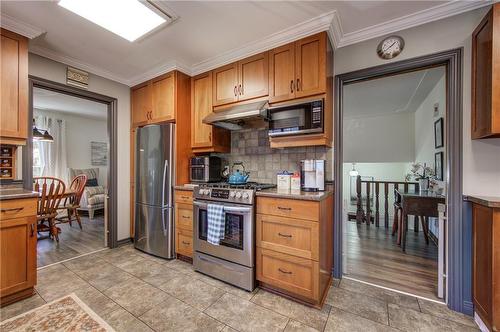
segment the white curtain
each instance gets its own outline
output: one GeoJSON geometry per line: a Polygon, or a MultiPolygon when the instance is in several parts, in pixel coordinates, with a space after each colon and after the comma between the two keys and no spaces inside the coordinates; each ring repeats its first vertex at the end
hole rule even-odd
{"type": "Polygon", "coordinates": [[[39,115],[35,115],[35,123],[37,128],[43,132],[44,130],[48,130],[49,134],[54,138],[54,142],[42,142],[34,141],[34,147],[38,145],[40,156],[40,162],[42,167],[41,176],[52,176],[62,179],[67,185],[68,177],[67,163],[66,130],[66,124],[64,120],[54,118],[49,115],[37,114],[39,115]]]}

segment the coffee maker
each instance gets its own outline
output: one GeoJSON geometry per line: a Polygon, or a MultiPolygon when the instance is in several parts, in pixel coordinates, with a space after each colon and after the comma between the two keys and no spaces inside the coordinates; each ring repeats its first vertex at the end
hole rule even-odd
{"type": "Polygon", "coordinates": [[[301,190],[311,192],[321,191],[325,191],[325,160],[316,160],[311,159],[307,160],[301,160],[301,190]]]}

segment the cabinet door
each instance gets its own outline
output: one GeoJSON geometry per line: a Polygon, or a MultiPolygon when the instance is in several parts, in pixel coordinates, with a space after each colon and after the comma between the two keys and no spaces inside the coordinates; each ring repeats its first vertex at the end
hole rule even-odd
{"type": "Polygon", "coordinates": [[[2,297],[22,291],[34,286],[36,282],[36,245],[37,241],[36,224],[36,216],[10,219],[0,221],[0,241],[1,245],[0,258],[0,274],[1,272],[0,290],[2,297]]]}
{"type": "Polygon", "coordinates": [[[17,139],[27,139],[28,117],[28,57],[27,40],[23,37],[2,29],[0,51],[1,49],[1,70],[0,74],[1,86],[0,129],[0,136],[17,139]]]}
{"type": "Polygon", "coordinates": [[[296,98],[325,93],[326,89],[326,33],[323,33],[305,38],[295,42],[295,62],[296,84],[296,98]]]}
{"type": "Polygon", "coordinates": [[[238,101],[238,70],[237,63],[233,63],[219,68],[213,71],[213,106],[218,106],[238,101]]]}
{"type": "Polygon", "coordinates": [[[133,126],[138,126],[146,124],[149,120],[151,116],[152,102],[151,86],[148,82],[146,85],[136,88],[131,91],[132,106],[132,122],[133,126]]]}
{"type": "Polygon", "coordinates": [[[241,101],[266,96],[268,95],[268,91],[269,79],[268,75],[269,71],[268,58],[268,52],[264,52],[250,57],[238,62],[238,73],[239,77],[238,94],[238,100],[241,101]]]}
{"type": "Polygon", "coordinates": [[[295,98],[295,43],[291,43],[274,49],[269,52],[269,99],[270,103],[288,100],[295,98]]]}
{"type": "Polygon", "coordinates": [[[477,311],[486,322],[491,322],[493,311],[492,305],[493,295],[492,285],[493,265],[492,266],[493,258],[493,209],[476,204],[473,204],[473,251],[474,255],[473,262],[473,299],[477,311]]]}
{"type": "Polygon", "coordinates": [[[212,112],[212,72],[204,74],[192,78],[191,83],[192,102],[191,105],[192,109],[191,136],[191,143],[193,148],[208,147],[212,146],[212,126],[203,123],[202,120],[212,112]]]}
{"type": "Polygon", "coordinates": [[[166,121],[174,119],[174,94],[175,78],[174,73],[170,73],[158,79],[153,80],[152,87],[152,104],[153,102],[152,111],[153,109],[151,121],[156,122],[166,121]]]}

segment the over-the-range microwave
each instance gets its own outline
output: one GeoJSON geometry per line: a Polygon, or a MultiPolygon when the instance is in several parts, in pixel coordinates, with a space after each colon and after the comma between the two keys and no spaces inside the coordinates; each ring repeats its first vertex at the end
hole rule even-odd
{"type": "Polygon", "coordinates": [[[268,109],[269,125],[269,136],[272,137],[292,135],[302,134],[321,133],[324,131],[324,99],[315,100],[291,105],[271,107],[268,109]]]}

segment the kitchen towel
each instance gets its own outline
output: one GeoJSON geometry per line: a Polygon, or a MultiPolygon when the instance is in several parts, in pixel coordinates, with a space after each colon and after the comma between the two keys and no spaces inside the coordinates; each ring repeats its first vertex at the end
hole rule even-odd
{"type": "Polygon", "coordinates": [[[221,205],[211,204],[207,204],[207,222],[208,226],[207,235],[207,242],[208,242],[214,245],[219,245],[221,239],[223,239],[225,234],[225,220],[224,207],[221,205]]]}

